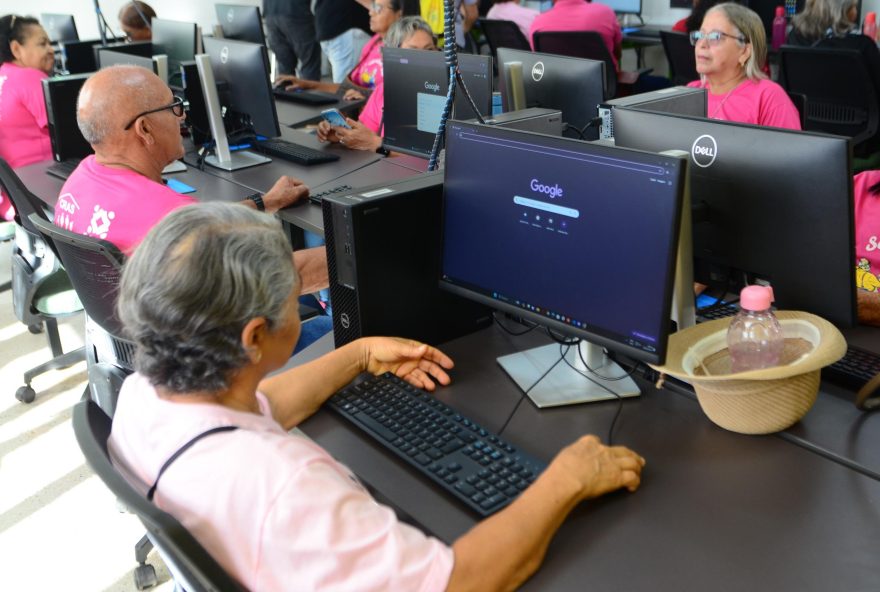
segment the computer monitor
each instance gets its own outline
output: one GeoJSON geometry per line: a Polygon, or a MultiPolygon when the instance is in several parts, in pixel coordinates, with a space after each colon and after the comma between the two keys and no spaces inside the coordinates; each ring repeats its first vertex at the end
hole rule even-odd
{"type": "Polygon", "coordinates": [[[55,43],[73,41],[78,41],[79,39],[73,15],[69,14],[62,14],[42,13],[40,16],[40,21],[47,33],[51,42],[55,43]]]}
{"type": "Polygon", "coordinates": [[[265,46],[236,40],[205,38],[204,43],[205,53],[209,56],[215,79],[218,84],[223,82],[227,83],[229,93],[227,118],[238,118],[241,127],[252,130],[257,136],[278,137],[281,133],[271,86],[268,53],[265,46]]]}
{"type": "Polygon", "coordinates": [[[217,20],[222,30],[224,38],[266,45],[261,16],[259,7],[233,4],[215,4],[217,20]]]}
{"type": "Polygon", "coordinates": [[[94,40],[60,42],[60,49],[62,57],[63,70],[69,74],[89,73],[97,70],[97,64],[94,46],[101,44],[100,40],[94,40]]]}
{"type": "Polygon", "coordinates": [[[848,138],[621,108],[614,111],[615,142],[619,146],[655,151],[679,148],[691,154],[691,192],[694,218],[693,233],[696,280],[725,291],[737,291],[744,273],[749,284],[764,280],[772,284],[778,308],[808,311],[823,317],[841,327],[852,326],[856,321],[854,273],[855,268],[851,142],[848,138]]]}
{"type": "MultiPolygon", "coordinates": [[[[522,77],[525,100],[524,108],[533,107],[560,109],[565,125],[564,136],[580,138],[582,129],[597,116],[599,104],[604,100],[604,63],[599,61],[505,48],[497,49],[499,83],[504,111],[512,110],[508,74],[505,64],[519,61],[522,65],[522,77]]],[[[583,139],[594,140],[598,138],[598,125],[583,131],[583,139]]]]}
{"type": "MultiPolygon", "coordinates": [[[[385,97],[384,122],[384,145],[390,149],[423,157],[429,157],[437,133],[448,88],[448,72],[442,52],[394,48],[383,48],[384,88],[385,97]]],[[[463,80],[481,115],[488,116],[491,112],[491,102],[493,75],[491,56],[459,54],[458,61],[463,80]]],[[[453,108],[453,116],[462,119],[476,117],[461,88],[457,87],[453,108]]]]}
{"type": "Polygon", "coordinates": [[[83,85],[91,74],[79,74],[49,78],[42,80],[44,100],[46,107],[49,135],[54,159],[59,162],[66,160],[83,158],[94,151],[82,135],[77,123],[77,102],[79,93],[83,85]]]}
{"type": "Polygon", "coordinates": [[[103,68],[114,65],[132,65],[142,67],[157,73],[156,63],[152,57],[145,57],[102,48],[98,53],[98,67],[103,68]]]}
{"type": "Polygon", "coordinates": [[[186,61],[192,61],[197,53],[201,53],[201,37],[199,28],[195,23],[153,18],[151,22],[153,53],[168,55],[169,72],[174,73],[169,81],[169,85],[176,87],[180,86],[178,75],[180,64],[186,61]]]}
{"type": "Polygon", "coordinates": [[[453,121],[447,127],[441,287],[547,328],[560,336],[580,338],[582,345],[568,349],[563,363],[559,343],[498,359],[500,364],[539,407],[636,395],[639,388],[627,379],[604,381],[601,377],[624,377],[623,370],[603,358],[599,345],[649,363],[661,363],[665,360],[687,162],[680,157],[643,152],[541,134],[453,121]]]}
{"type": "Polygon", "coordinates": [[[642,2],[641,0],[596,0],[597,2],[610,7],[618,14],[634,14],[638,15],[641,14],[642,2]]]}

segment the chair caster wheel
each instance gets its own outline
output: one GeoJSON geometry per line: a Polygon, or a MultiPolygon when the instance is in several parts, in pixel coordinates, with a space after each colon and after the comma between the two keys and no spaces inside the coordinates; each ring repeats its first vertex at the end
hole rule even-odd
{"type": "Polygon", "coordinates": [[[143,590],[157,585],[158,581],[155,569],[151,564],[145,564],[137,567],[134,571],[134,579],[135,585],[138,590],[143,590]]]}
{"type": "Polygon", "coordinates": [[[16,399],[22,402],[27,404],[32,403],[35,399],[36,394],[33,388],[29,386],[23,386],[18,388],[15,394],[16,399]]]}
{"type": "Polygon", "coordinates": [[[36,334],[34,335],[40,334],[43,332],[43,328],[41,324],[31,324],[33,325],[28,325],[28,331],[32,334],[36,334]]]}

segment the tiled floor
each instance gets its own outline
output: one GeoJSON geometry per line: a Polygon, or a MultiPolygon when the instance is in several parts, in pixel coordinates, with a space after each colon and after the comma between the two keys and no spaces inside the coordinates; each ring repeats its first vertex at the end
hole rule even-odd
{"type": "MultiPolygon", "coordinates": [[[[11,291],[0,293],[0,457],[0,590],[19,591],[65,590],[76,591],[133,591],[134,544],[145,531],[135,516],[119,512],[114,498],[87,466],[77,446],[71,426],[71,407],[81,398],[86,382],[85,362],[37,377],[33,384],[38,396],[33,404],[25,405],[14,399],[15,390],[22,385],[23,371],[48,359],[49,351],[45,336],[31,334],[13,315],[11,291]]],[[[83,342],[82,319],[79,315],[61,324],[61,336],[65,349],[78,347],[83,342]]],[[[153,589],[166,592],[174,588],[155,551],[149,561],[159,569],[160,586],[153,589]]],[[[9,277],[10,244],[0,244],[0,285],[9,277]]]]}

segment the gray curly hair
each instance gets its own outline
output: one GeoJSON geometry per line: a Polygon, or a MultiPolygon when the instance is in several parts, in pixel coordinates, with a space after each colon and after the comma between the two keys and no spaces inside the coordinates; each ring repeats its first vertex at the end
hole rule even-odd
{"type": "Polygon", "coordinates": [[[241,342],[241,332],[248,322],[257,317],[266,317],[271,330],[284,322],[289,294],[300,283],[292,261],[291,247],[276,218],[241,205],[214,202],[187,206],[171,212],[151,230],[124,267],[117,307],[126,335],[136,343],[135,368],[153,384],[178,394],[199,391],[218,392],[228,387],[232,376],[249,361],[241,342]]]}

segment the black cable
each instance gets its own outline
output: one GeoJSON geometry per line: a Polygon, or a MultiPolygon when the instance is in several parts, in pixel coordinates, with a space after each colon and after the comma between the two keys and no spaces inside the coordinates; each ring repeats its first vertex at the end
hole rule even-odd
{"type": "Polygon", "coordinates": [[[457,79],[456,73],[458,69],[457,58],[457,47],[455,41],[455,21],[456,11],[455,0],[444,0],[444,52],[445,62],[449,72],[449,85],[445,104],[441,115],[439,127],[434,139],[427,169],[429,171],[437,170],[440,150],[445,136],[446,122],[450,115],[457,79]]]}
{"type": "Polygon", "coordinates": [[[510,335],[516,337],[524,335],[532,331],[540,325],[534,324],[536,323],[527,324],[523,318],[518,320],[519,323],[528,327],[526,330],[518,332],[514,332],[503,325],[497,317],[497,313],[493,310],[492,316],[493,320],[497,325],[500,328],[505,332],[510,335]]]}
{"type": "Polygon", "coordinates": [[[511,413],[497,432],[498,435],[502,435],[504,430],[512,419],[520,405],[529,392],[547,376],[558,364],[564,360],[570,346],[559,346],[562,352],[560,358],[553,364],[527,389],[526,388],[511,413]],[[565,348],[563,352],[563,347],[565,348]]]}
{"type": "Polygon", "coordinates": [[[584,133],[592,126],[598,125],[602,122],[602,118],[597,116],[593,118],[584,125],[579,131],[581,139],[585,139],[584,133]]]}
{"type": "Polygon", "coordinates": [[[557,336],[549,327],[545,327],[545,331],[550,338],[558,344],[570,346],[579,344],[581,340],[578,338],[573,338],[569,339],[564,337],[557,336]]]}
{"type": "Polygon", "coordinates": [[[580,140],[585,140],[585,137],[581,129],[577,128],[577,127],[567,123],[565,123],[564,126],[564,131],[571,130],[578,134],[580,140]]]}

